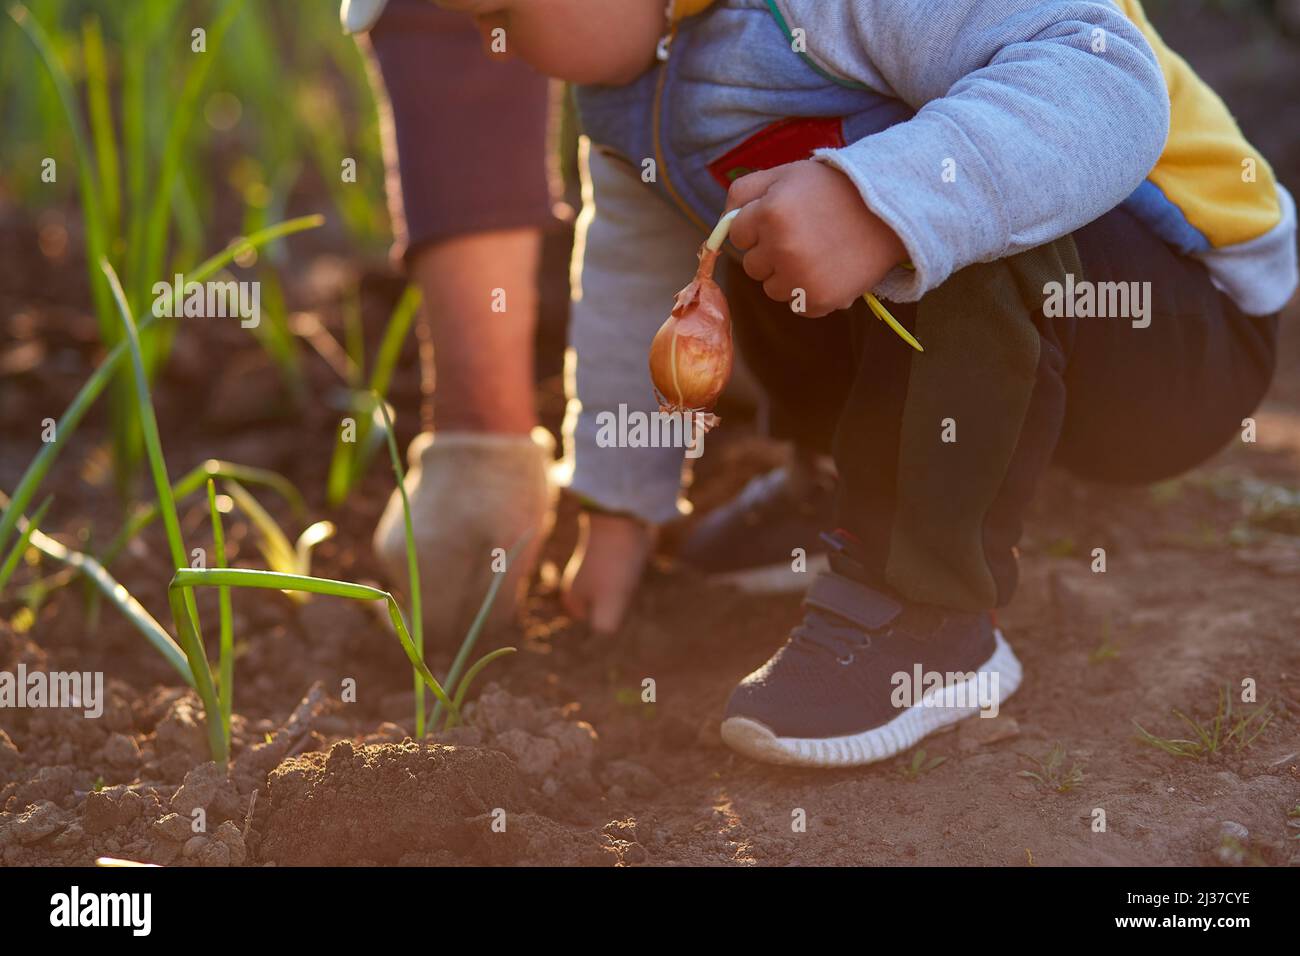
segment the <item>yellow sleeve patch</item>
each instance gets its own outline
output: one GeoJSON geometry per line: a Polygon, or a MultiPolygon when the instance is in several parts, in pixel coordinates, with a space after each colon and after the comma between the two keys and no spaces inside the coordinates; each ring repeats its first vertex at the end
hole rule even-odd
{"type": "Polygon", "coordinates": [[[1168,48],[1148,20],[1139,0],[1117,0],[1122,11],[1139,28],[1152,47],[1165,78],[1171,105],[1170,133],[1166,146],[1149,178],[1182,213],[1190,224],[1205,235],[1215,249],[1240,243],[1262,236],[1277,225],[1282,215],[1271,166],[1244,137],[1226,105],[1181,57],[1168,48]]]}
{"type": "Polygon", "coordinates": [[[671,22],[675,24],[686,18],[702,12],[712,4],[715,0],[672,0],[671,22]]]}

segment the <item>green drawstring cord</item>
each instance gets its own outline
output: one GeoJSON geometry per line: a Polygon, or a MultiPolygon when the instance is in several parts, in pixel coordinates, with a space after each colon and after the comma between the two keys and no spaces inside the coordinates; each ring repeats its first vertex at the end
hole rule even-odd
{"type": "Polygon", "coordinates": [[[919,352],[925,351],[917,339],[905,329],[880,301],[876,296],[870,293],[865,293],[864,298],[872,312],[910,346],[919,352]]]}
{"type": "MultiPolygon", "coordinates": [[[[920,353],[925,351],[917,339],[903,327],[873,293],[866,293],[863,297],[873,314],[909,345],[920,353]]],[[[740,211],[739,207],[723,215],[706,241],[706,247],[713,252],[718,252],[726,239],[733,220],[740,211]]]]}

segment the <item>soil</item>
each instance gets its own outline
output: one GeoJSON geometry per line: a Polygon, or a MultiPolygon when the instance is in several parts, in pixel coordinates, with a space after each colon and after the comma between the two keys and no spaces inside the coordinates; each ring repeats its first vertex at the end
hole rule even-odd
{"type": "MultiPolygon", "coordinates": [[[[573,540],[574,510],[568,502],[517,628],[483,643],[515,643],[520,653],[493,665],[459,728],[413,742],[410,668],[383,620],[369,607],[317,597],[301,605],[274,593],[236,596],[237,678],[230,771],[209,763],[199,703],[133,629],[76,583],[53,593],[32,619],[12,597],[0,602],[0,669],[105,671],[109,683],[102,720],[59,709],[0,711],[0,862],[10,866],[87,864],[102,856],[181,865],[518,864],[522,865],[1075,864],[1300,864],[1300,591],[1300,306],[1288,310],[1276,383],[1258,415],[1258,442],[1238,442],[1184,478],[1148,489],[1095,488],[1053,474],[1039,494],[1023,545],[1023,584],[1000,622],[1027,669],[1024,685],[993,720],[971,720],[891,762],[851,771],[799,771],[759,766],[726,750],[716,728],[731,686],[772,652],[799,617],[797,597],[757,597],[705,584],[663,558],[654,567],[622,633],[597,637],[561,614],[553,582],[573,540]],[[1166,738],[1192,736],[1176,709],[1209,726],[1224,688],[1255,737],[1247,747],[1228,739],[1212,756],[1175,756],[1141,741],[1139,727],[1166,738]],[[1092,572],[1094,547],[1106,548],[1107,573],[1092,572]],[[1259,702],[1241,704],[1243,681],[1254,681],[1259,702]],[[340,699],[346,679],[356,681],[356,702],[340,699]]],[[[328,403],[339,379],[322,358],[306,351],[307,401],[295,402],[255,342],[233,325],[183,327],[154,395],[173,476],[212,456],[282,471],[304,492],[311,516],[304,521],[268,493],[258,496],[290,530],[327,516],[340,530],[316,552],[314,573],[348,580],[383,582],[367,542],[393,482],[381,459],[341,510],[326,508],[323,485],[340,413],[328,403]]],[[[37,252],[35,220],[0,209],[0,487],[10,490],[36,448],[37,422],[60,413],[100,357],[75,238],[57,260],[37,252]]],[[[49,480],[56,502],[45,525],[66,542],[102,544],[122,519],[108,466],[103,408],[93,413],[49,480]]],[[[718,502],[782,455],[739,415],[731,415],[699,467],[694,496],[701,509],[718,502]]],[[[340,332],[341,294],[360,269],[304,240],[288,299],[340,332]]],[[[166,543],[153,527],[112,566],[115,576],[165,621],[166,543]]],[[[408,343],[391,393],[404,443],[417,427],[418,381],[414,340],[408,343]]],[[[363,312],[371,355],[400,284],[393,276],[365,278],[363,312]]],[[[541,357],[540,407],[553,426],[563,409],[554,355],[541,357]]],[[[235,520],[226,529],[233,560],[259,566],[252,530],[235,520]]],[[[186,536],[204,544],[207,506],[196,496],[181,507],[186,536]]],[[[213,594],[200,601],[205,633],[216,633],[213,594]]],[[[452,648],[433,641],[434,671],[446,668],[452,648]]],[[[547,255],[562,263],[565,236],[557,234],[547,255]]],[[[549,321],[543,339],[562,343],[549,321]]]]}

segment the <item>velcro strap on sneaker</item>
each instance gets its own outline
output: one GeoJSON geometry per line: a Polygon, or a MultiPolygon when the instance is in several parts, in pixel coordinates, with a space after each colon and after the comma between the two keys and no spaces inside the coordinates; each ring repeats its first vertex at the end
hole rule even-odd
{"type": "Polygon", "coordinates": [[[804,605],[834,614],[868,630],[876,630],[882,628],[901,613],[902,605],[889,597],[863,584],[833,572],[825,572],[817,575],[804,599],[804,605]]]}

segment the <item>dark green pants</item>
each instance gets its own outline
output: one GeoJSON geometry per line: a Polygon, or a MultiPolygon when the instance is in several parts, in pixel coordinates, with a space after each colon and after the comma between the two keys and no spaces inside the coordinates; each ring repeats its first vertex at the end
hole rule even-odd
{"type": "Polygon", "coordinates": [[[893,314],[919,337],[927,352],[917,355],[862,305],[821,319],[803,317],[768,299],[734,262],[727,279],[740,348],[770,398],[769,419],[774,436],[833,454],[840,476],[837,522],[859,540],[870,583],[923,603],[974,611],[1007,603],[1019,576],[1015,554],[1024,511],[1041,473],[1054,461],[1086,480],[1142,484],[1175,476],[1204,460],[1240,433],[1242,419],[1255,410],[1271,380],[1276,350],[1277,317],[1248,317],[1213,286],[1202,264],[1174,252],[1130,214],[1118,208],[1065,240],[1004,261],[969,267],[913,305],[888,303],[893,314]],[[1063,281],[1067,272],[1077,281],[1150,283],[1149,327],[1135,328],[1130,317],[1044,317],[1044,282],[1063,281]]]}

